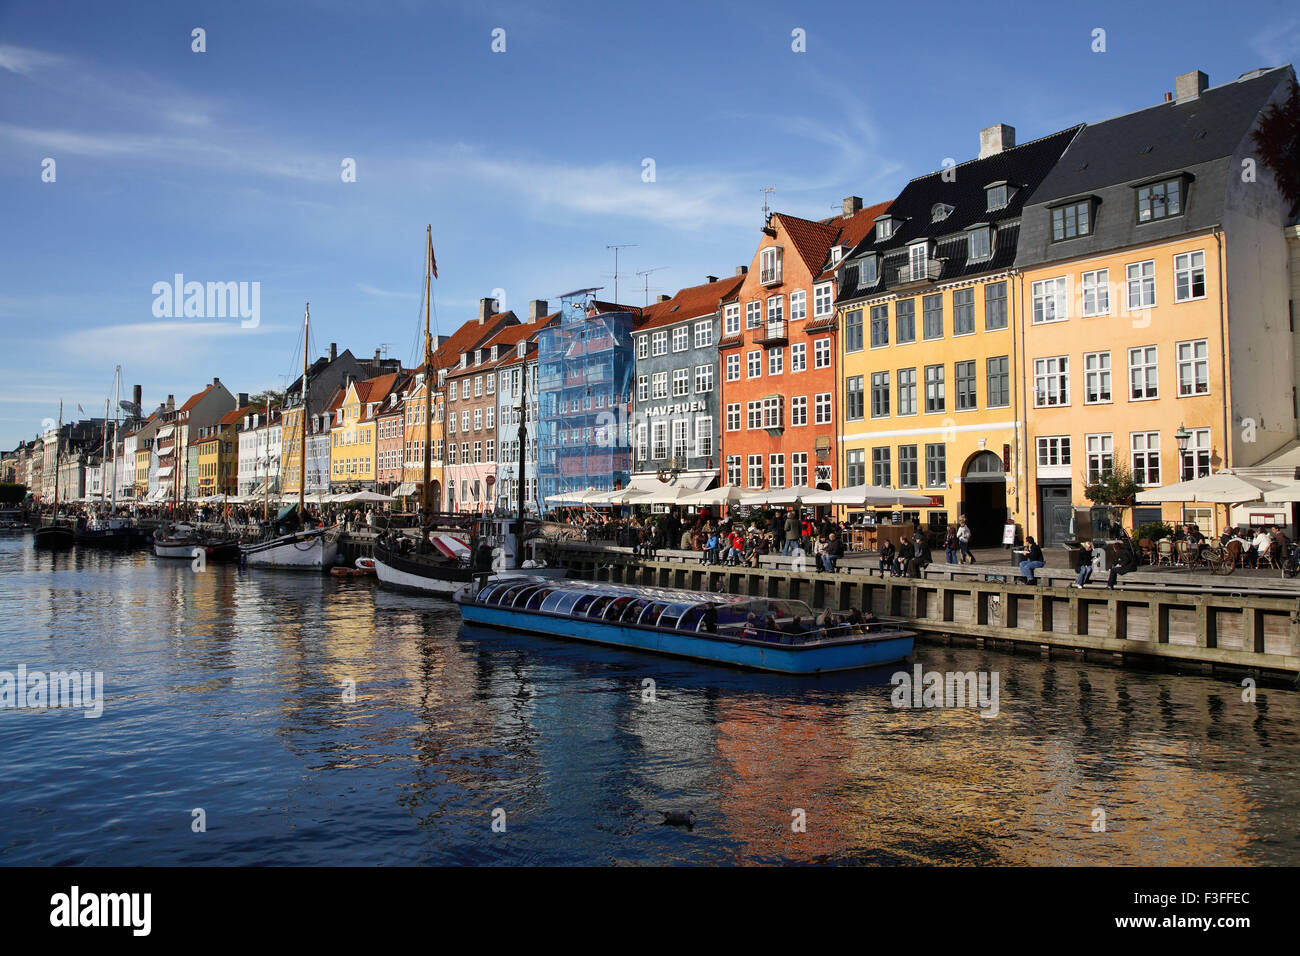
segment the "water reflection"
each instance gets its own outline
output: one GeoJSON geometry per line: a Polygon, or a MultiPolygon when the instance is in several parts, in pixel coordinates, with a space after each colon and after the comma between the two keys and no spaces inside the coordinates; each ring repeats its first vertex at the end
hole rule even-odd
{"type": "Polygon", "coordinates": [[[0,540],[0,667],[102,669],[109,700],[99,721],[68,712],[0,711],[0,860],[13,863],[464,863],[811,862],[986,864],[1212,864],[1296,862],[1300,709],[1296,692],[1265,688],[1248,704],[1232,682],[920,644],[917,658],[928,670],[998,670],[1001,682],[1000,715],[986,720],[976,710],[894,709],[888,672],[805,680],[749,673],[462,626],[453,605],[378,590],[369,582],[211,566],[203,573],[144,554],[36,553],[27,541],[0,540]],[[661,825],[668,810],[695,812],[693,830],[661,825]],[[207,811],[209,832],[192,834],[190,811],[207,811]]]}

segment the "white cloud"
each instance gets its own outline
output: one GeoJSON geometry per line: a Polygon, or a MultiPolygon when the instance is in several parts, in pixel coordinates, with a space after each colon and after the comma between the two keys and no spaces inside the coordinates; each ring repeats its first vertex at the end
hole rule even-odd
{"type": "Polygon", "coordinates": [[[8,45],[0,45],[0,68],[19,75],[29,76],[41,70],[59,66],[67,62],[65,57],[38,50],[8,45]]]}
{"type": "Polygon", "coordinates": [[[1294,18],[1273,24],[1253,37],[1250,42],[1251,48],[1265,60],[1259,66],[1272,67],[1287,64],[1300,55],[1300,18],[1294,18]]]}

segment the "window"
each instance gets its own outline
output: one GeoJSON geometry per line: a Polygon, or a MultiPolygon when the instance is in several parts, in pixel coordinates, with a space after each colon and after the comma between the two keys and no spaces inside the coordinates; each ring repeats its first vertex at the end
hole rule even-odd
{"type": "Polygon", "coordinates": [[[883,487],[889,487],[891,483],[891,458],[890,447],[873,447],[872,452],[872,484],[883,487]]]}
{"type": "Polygon", "coordinates": [[[668,458],[668,423],[664,421],[657,421],[652,424],[652,434],[653,438],[652,457],[656,460],[662,460],[668,458]]]}
{"type": "Polygon", "coordinates": [[[974,307],[974,289],[967,288],[955,290],[953,296],[953,335],[972,334],[975,330],[974,307]]]}
{"type": "Polygon", "coordinates": [[[761,376],[761,351],[754,350],[747,353],[747,377],[751,379],[756,378],[761,376]]]}
{"type": "Polygon", "coordinates": [[[694,455],[698,458],[707,458],[713,455],[713,421],[711,416],[703,416],[695,419],[695,444],[694,455]]]}
{"type": "Polygon", "coordinates": [[[799,343],[791,345],[791,373],[801,372],[806,369],[806,343],[799,343]]]}
{"type": "Polygon", "coordinates": [[[448,419],[448,431],[452,434],[457,434],[457,426],[458,416],[454,414],[451,414],[448,419]]]}
{"type": "Polygon", "coordinates": [[[830,368],[831,363],[831,344],[829,338],[822,338],[814,341],[814,369],[830,368]]]}
{"type": "Polygon", "coordinates": [[[452,381],[449,385],[449,400],[454,401],[457,399],[458,391],[458,384],[456,381],[452,381]]]}
{"type": "Polygon", "coordinates": [[[976,261],[988,258],[992,253],[992,238],[991,229],[986,226],[971,229],[968,233],[968,260],[976,261]]]}
{"type": "Polygon", "coordinates": [[[830,424],[832,419],[831,410],[832,404],[832,394],[828,392],[824,393],[819,393],[815,395],[815,404],[814,423],[819,425],[822,424],[830,424]]]}
{"type": "Polygon", "coordinates": [[[699,394],[712,392],[714,385],[714,366],[710,364],[696,366],[695,371],[695,392],[699,394]]]}
{"type": "Polygon", "coordinates": [[[1034,363],[1035,381],[1035,407],[1045,407],[1069,405],[1069,360],[1068,355],[1048,358],[1036,359],[1034,363]]]}
{"type": "Polygon", "coordinates": [[[495,406],[488,406],[485,410],[485,428],[490,430],[495,427],[495,416],[496,410],[495,406]]]}
{"type": "Polygon", "coordinates": [[[946,408],[945,385],[945,368],[941,365],[925,366],[925,407],[927,413],[943,412],[946,408]]]}
{"type": "Polygon", "coordinates": [[[456,443],[452,442],[447,445],[448,460],[447,460],[449,465],[458,465],[458,447],[456,443]]]}
{"type": "Polygon", "coordinates": [[[946,487],[946,449],[944,443],[926,444],[926,482],[928,488],[946,487]]]}
{"type": "Polygon", "coordinates": [[[1070,436],[1045,436],[1037,438],[1037,460],[1040,468],[1055,467],[1067,467],[1071,464],[1070,441],[1070,436]]]}
{"type": "Polygon", "coordinates": [[[808,485],[808,452],[791,453],[791,471],[792,487],[802,487],[808,485]]]}
{"type": "Polygon", "coordinates": [[[1131,452],[1132,456],[1131,469],[1134,480],[1137,484],[1145,486],[1158,486],[1160,482],[1160,433],[1157,431],[1132,433],[1131,438],[1131,452]]]}
{"type": "Polygon", "coordinates": [[[1129,348],[1130,401],[1137,401],[1153,399],[1158,398],[1158,375],[1157,346],[1129,348]]]}
{"type": "Polygon", "coordinates": [[[473,381],[474,395],[476,397],[481,397],[483,393],[483,376],[475,376],[473,381]]]}
{"type": "Polygon", "coordinates": [[[713,327],[711,321],[697,322],[694,326],[694,344],[695,348],[705,348],[713,345],[713,327]]]}
{"type": "Polygon", "coordinates": [[[1085,404],[1110,403],[1112,399],[1111,354],[1107,351],[1103,352],[1084,353],[1085,386],[1085,404]]]}
{"type": "Polygon", "coordinates": [[[985,331],[1007,328],[1008,319],[1006,282],[989,283],[985,288],[985,331]]]}
{"type": "Polygon", "coordinates": [[[871,307],[870,330],[872,348],[887,346],[889,342],[889,314],[887,305],[880,305],[871,307]]]}
{"type": "Polygon", "coordinates": [[[637,381],[637,402],[644,402],[648,400],[649,396],[649,377],[645,375],[640,375],[637,381]]]}
{"type": "Polygon", "coordinates": [[[740,378],[740,357],[738,353],[733,353],[726,356],[726,381],[738,381],[740,378]]]}
{"type": "Polygon", "coordinates": [[[1033,313],[1032,322],[1036,324],[1064,320],[1068,318],[1067,298],[1068,280],[1064,277],[1037,281],[1032,284],[1033,313]]]}
{"type": "Polygon", "coordinates": [[[486,375],[485,390],[486,394],[491,395],[495,393],[496,381],[496,376],[492,374],[486,375]]]}
{"type": "Polygon", "coordinates": [[[757,300],[746,303],[746,329],[753,329],[762,326],[762,304],[757,300]]]}
{"type": "MultiPolygon", "coordinates": [[[[830,315],[833,310],[833,291],[831,283],[825,283],[814,287],[814,316],[819,317],[830,315]]],[[[802,290],[791,295],[791,319],[803,318],[803,314],[796,314],[796,297],[800,298],[800,308],[806,308],[805,294],[802,290]]]]}
{"type": "Polygon", "coordinates": [[[758,401],[749,401],[746,406],[747,418],[747,429],[757,429],[762,428],[762,403],[758,401]]]}
{"type": "Polygon", "coordinates": [[[862,375],[849,377],[846,381],[846,393],[845,416],[846,420],[854,421],[863,420],[865,413],[864,379],[862,375]]]}
{"type": "Polygon", "coordinates": [[[770,396],[763,399],[763,427],[770,429],[783,428],[782,401],[781,396],[770,396]]]}
{"type": "Polygon", "coordinates": [[[785,488],[785,473],[784,454],[771,454],[769,457],[769,488],[785,488]]]}
{"type": "Polygon", "coordinates": [[[1208,340],[1203,339],[1177,343],[1176,348],[1178,371],[1178,393],[1180,397],[1194,395],[1208,394],[1208,340]]]}
{"type": "Polygon", "coordinates": [[[1088,484],[1094,483],[1113,471],[1113,436],[1109,434],[1095,434],[1085,436],[1086,452],[1086,471],[1088,484]]]}
{"type": "Polygon", "coordinates": [[[637,344],[636,359],[645,359],[649,357],[649,338],[645,335],[640,335],[637,340],[637,344]]]}
{"type": "Polygon", "coordinates": [[[991,211],[1005,207],[1008,202],[1008,187],[1006,183],[997,183],[986,188],[986,209],[991,211]]]}
{"type": "Polygon", "coordinates": [[[1137,311],[1154,307],[1156,302],[1155,295],[1155,264],[1153,259],[1142,262],[1126,265],[1128,307],[1129,311],[1137,311]]]}
{"type": "Polygon", "coordinates": [[[666,370],[662,372],[657,372],[652,374],[652,398],[656,400],[668,398],[668,374],[666,370]]]}
{"type": "Polygon", "coordinates": [[[876,284],[879,279],[879,257],[875,255],[870,255],[863,258],[860,263],[860,284],[863,286],[871,286],[876,284]]]}
{"type": "Polygon", "coordinates": [[[1191,435],[1189,439],[1186,451],[1182,456],[1181,466],[1182,480],[1190,480],[1210,474],[1211,460],[1210,429],[1189,429],[1191,435]]]}
{"type": "Polygon", "coordinates": [[[680,463],[686,458],[688,449],[688,434],[689,422],[683,418],[672,421],[672,456],[680,463]]]}
{"type": "Polygon", "coordinates": [[[1060,241],[1090,234],[1090,200],[1051,209],[1052,241],[1060,241]]]}
{"type": "Polygon", "coordinates": [[[923,333],[925,339],[943,338],[943,297],[941,293],[923,297],[923,333]]]}
{"type": "Polygon", "coordinates": [[[888,417],[890,413],[890,391],[889,371],[871,373],[871,417],[876,418],[888,417]]]}
{"type": "Polygon", "coordinates": [[[1082,273],[1080,290],[1081,300],[1081,314],[1085,317],[1091,317],[1109,314],[1109,276],[1108,269],[1093,271],[1082,273]]]}
{"type": "Polygon", "coordinates": [[[791,398],[791,426],[802,426],[807,424],[807,396],[796,396],[791,398]]]}
{"type": "Polygon", "coordinates": [[[1178,178],[1140,187],[1137,191],[1137,219],[1139,223],[1153,221],[1180,214],[1182,183],[1178,178]]]}
{"type": "Polygon", "coordinates": [[[648,459],[648,428],[645,423],[641,423],[636,426],[635,436],[636,458],[641,461],[648,459]]]}
{"type": "Polygon", "coordinates": [[[483,460],[482,455],[482,441],[475,441],[473,444],[473,461],[475,464],[482,463],[483,460]]]}
{"type": "Polygon", "coordinates": [[[467,432],[470,430],[470,412],[466,410],[461,412],[461,432],[467,432]]]}
{"type": "Polygon", "coordinates": [[[682,397],[690,395],[690,374],[689,369],[674,369],[672,377],[672,393],[673,397],[682,397]]]}
{"type": "Polygon", "coordinates": [[[954,371],[956,410],[970,410],[977,408],[976,375],[975,364],[974,360],[955,362],[954,371]]]}
{"type": "Polygon", "coordinates": [[[740,403],[729,403],[726,407],[726,431],[738,431],[741,427],[741,408],[740,403]]]}
{"type": "Polygon", "coordinates": [[[741,482],[741,457],[737,455],[726,457],[727,479],[728,484],[735,486],[739,486],[741,482]]]}
{"type": "Polygon", "coordinates": [[[724,309],[724,335],[728,336],[738,334],[740,330],[740,307],[738,303],[726,305],[724,309]]]}
{"type": "Polygon", "coordinates": [[[912,244],[908,247],[910,280],[921,280],[926,278],[928,274],[928,269],[930,246],[928,240],[912,244]]]}
{"type": "Polygon", "coordinates": [[[1182,302],[1205,298],[1206,294],[1205,279],[1205,258],[1203,250],[1174,256],[1175,274],[1175,302],[1182,302]]]}
{"type": "Polygon", "coordinates": [[[897,414],[902,415],[914,415],[917,411],[917,377],[915,368],[898,369],[898,403],[897,414]]]}
{"type": "MultiPolygon", "coordinates": [[[[790,317],[791,321],[806,319],[807,311],[806,301],[807,295],[805,290],[798,290],[790,294],[790,317]]],[[[769,303],[769,321],[772,321],[770,302],[769,303]]],[[[778,313],[777,318],[780,318],[779,311],[780,305],[778,296],[778,313]]]]}
{"type": "Polygon", "coordinates": [[[748,483],[748,487],[753,488],[760,488],[762,485],[762,455],[749,455],[747,459],[748,483]]]}
{"type": "Polygon", "coordinates": [[[896,341],[901,344],[915,341],[915,299],[908,299],[896,301],[896,341]]]}
{"type": "Polygon", "coordinates": [[[784,355],[784,351],[783,347],[778,346],[770,349],[768,354],[769,362],[769,375],[778,375],[783,374],[784,355]]]}
{"type": "Polygon", "coordinates": [[[849,310],[845,314],[844,339],[846,352],[855,352],[863,349],[863,315],[861,307],[849,310]]]}
{"type": "Polygon", "coordinates": [[[666,355],[668,350],[668,334],[667,330],[653,332],[652,338],[652,352],[654,356],[659,356],[666,355]]]}
{"type": "Polygon", "coordinates": [[[485,444],[486,461],[491,462],[496,462],[496,457],[495,440],[487,440],[485,444]]]}
{"type": "Polygon", "coordinates": [[[685,325],[680,325],[673,328],[672,333],[672,352],[686,351],[690,346],[690,333],[689,328],[685,325]]]}
{"type": "Polygon", "coordinates": [[[875,233],[875,239],[877,242],[889,240],[892,237],[894,229],[894,223],[891,217],[886,216],[876,220],[875,233]]]}
{"type": "Polygon", "coordinates": [[[919,487],[918,480],[918,445],[903,445],[898,447],[898,462],[899,484],[900,488],[914,488],[919,487]]]}
{"type": "Polygon", "coordinates": [[[761,257],[761,282],[765,284],[772,283],[779,283],[782,279],[782,248],[778,246],[770,246],[762,250],[761,257]]]}

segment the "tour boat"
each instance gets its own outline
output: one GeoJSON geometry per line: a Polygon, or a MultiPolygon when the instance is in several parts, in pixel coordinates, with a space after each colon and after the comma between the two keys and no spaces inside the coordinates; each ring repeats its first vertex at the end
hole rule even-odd
{"type": "Polygon", "coordinates": [[[509,528],[515,520],[503,518],[481,518],[474,521],[472,536],[444,533],[430,533],[425,541],[398,533],[391,533],[375,543],[373,566],[381,585],[397,589],[449,597],[474,579],[474,575],[489,572],[494,578],[506,574],[524,574],[551,579],[564,579],[568,573],[567,568],[543,566],[537,557],[525,560],[519,571],[508,571],[514,564],[515,535],[509,528]]]}
{"type": "Polygon", "coordinates": [[[200,536],[194,528],[187,524],[175,524],[163,531],[156,531],[153,537],[153,549],[156,556],[161,558],[192,559],[196,548],[201,544],[200,536]]]}
{"type": "Polygon", "coordinates": [[[480,587],[471,582],[453,595],[466,622],[493,628],[530,632],[753,669],[789,674],[814,674],[880,666],[904,660],[912,654],[915,632],[882,625],[822,627],[808,605],[798,600],[770,599],[574,580],[554,581],[527,575],[500,576],[480,587]]]}
{"type": "Polygon", "coordinates": [[[127,549],[143,545],[147,539],[146,533],[126,517],[93,516],[81,527],[76,530],[76,543],[80,546],[114,549],[127,549]]]}

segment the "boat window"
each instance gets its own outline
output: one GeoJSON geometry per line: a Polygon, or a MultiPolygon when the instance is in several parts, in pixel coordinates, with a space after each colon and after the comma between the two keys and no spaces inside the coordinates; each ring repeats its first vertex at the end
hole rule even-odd
{"type": "Polygon", "coordinates": [[[596,599],[596,595],[590,594],[581,594],[570,612],[573,616],[583,615],[596,599]]]}
{"type": "Polygon", "coordinates": [[[536,610],[542,607],[543,602],[553,593],[553,589],[547,588],[540,588],[531,595],[526,606],[529,610],[536,610]]]}
{"type": "Polygon", "coordinates": [[[567,591],[561,593],[560,599],[555,606],[554,609],[557,613],[568,614],[574,610],[575,604],[584,596],[577,592],[567,591]]]}
{"type": "Polygon", "coordinates": [[[679,630],[695,632],[700,629],[700,625],[705,613],[706,605],[701,604],[691,607],[681,618],[678,625],[679,630]]]}
{"type": "Polygon", "coordinates": [[[622,596],[616,598],[609,606],[602,617],[608,621],[614,621],[619,620],[623,608],[633,600],[630,596],[622,596]]]}
{"type": "Polygon", "coordinates": [[[667,605],[660,603],[650,603],[644,610],[638,622],[647,625],[653,625],[658,619],[660,615],[667,605]]]}
{"type": "Polygon", "coordinates": [[[608,604],[615,599],[610,595],[605,595],[597,598],[586,610],[586,617],[593,619],[599,619],[608,604]]]}
{"type": "Polygon", "coordinates": [[[567,592],[560,590],[556,590],[547,595],[541,606],[541,610],[546,611],[555,611],[559,608],[560,603],[570,596],[567,592]]]}
{"type": "Polygon", "coordinates": [[[623,623],[637,623],[646,606],[649,602],[643,599],[638,599],[630,602],[621,613],[620,620],[623,623]]]}
{"type": "Polygon", "coordinates": [[[512,607],[519,608],[526,608],[529,600],[533,594],[540,590],[540,586],[533,585],[526,586],[519,591],[514,598],[512,603],[512,607]]]}
{"type": "Polygon", "coordinates": [[[495,603],[499,606],[507,607],[512,606],[514,599],[528,585],[508,585],[495,599],[495,603]]]}
{"type": "Polygon", "coordinates": [[[487,586],[480,591],[478,595],[478,601],[485,604],[490,603],[497,603],[491,600],[494,594],[495,594],[504,587],[501,583],[494,583],[487,586]]]}
{"type": "Polygon", "coordinates": [[[679,620],[683,613],[690,609],[691,605],[687,604],[672,604],[667,607],[658,620],[658,626],[666,628],[676,628],[679,620]]]}

